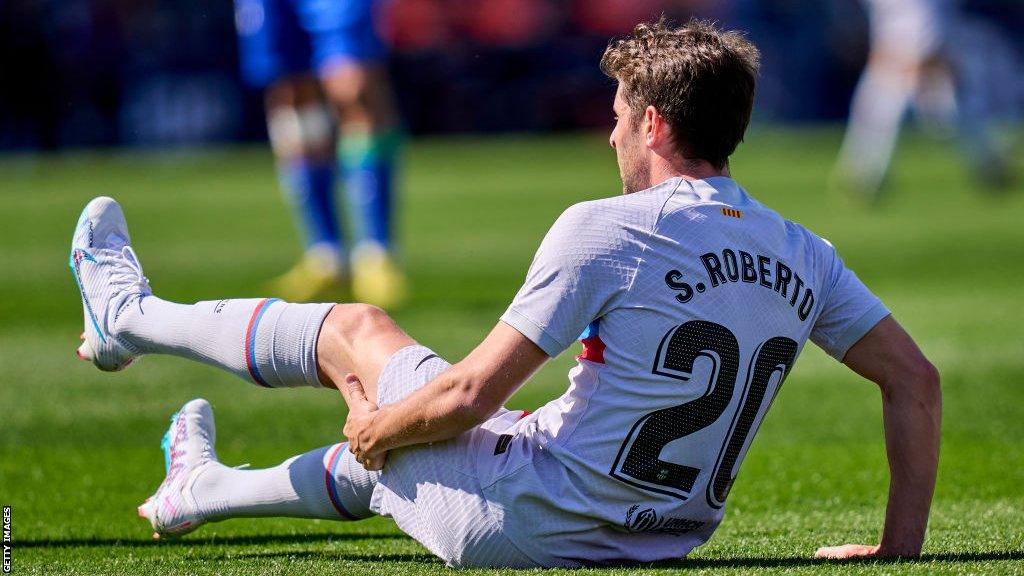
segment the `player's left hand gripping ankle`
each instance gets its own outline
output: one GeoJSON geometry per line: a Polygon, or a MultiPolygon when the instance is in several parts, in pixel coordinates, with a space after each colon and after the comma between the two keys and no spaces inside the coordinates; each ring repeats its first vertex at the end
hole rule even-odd
{"type": "Polygon", "coordinates": [[[355,374],[347,374],[344,383],[338,387],[348,406],[349,411],[343,431],[349,442],[349,451],[353,453],[357,461],[368,470],[381,470],[386,460],[387,452],[376,449],[373,439],[372,429],[373,423],[378,411],[378,407],[367,399],[361,383],[355,374]]]}

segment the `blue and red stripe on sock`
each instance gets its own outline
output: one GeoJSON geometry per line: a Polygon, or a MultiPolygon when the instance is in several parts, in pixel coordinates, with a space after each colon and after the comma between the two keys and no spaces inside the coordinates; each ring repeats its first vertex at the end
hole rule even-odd
{"type": "Polygon", "coordinates": [[[342,503],[338,493],[335,478],[336,469],[341,457],[348,448],[348,443],[346,442],[335,446],[334,450],[329,459],[327,468],[325,466],[325,483],[330,501],[337,512],[343,517],[349,520],[359,520],[360,518],[350,512],[342,503]]]}
{"type": "Polygon", "coordinates": [[[255,342],[259,323],[267,309],[274,303],[281,300],[277,298],[267,298],[260,301],[255,308],[248,324],[245,337],[244,348],[247,369],[250,376],[253,381],[261,386],[269,388],[271,387],[265,380],[260,372],[256,361],[255,348],[255,342]]]}

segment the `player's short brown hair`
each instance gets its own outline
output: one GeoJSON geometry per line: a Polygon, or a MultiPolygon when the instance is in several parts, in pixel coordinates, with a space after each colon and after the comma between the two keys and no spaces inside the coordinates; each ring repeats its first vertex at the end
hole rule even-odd
{"type": "Polygon", "coordinates": [[[739,32],[720,30],[710,22],[694,19],[680,27],[673,27],[663,18],[657,22],[637,24],[630,37],[611,41],[600,62],[602,72],[622,84],[623,94],[633,113],[633,120],[639,122],[647,106],[653,106],[669,123],[680,151],[685,158],[704,159],[717,168],[723,168],[743,137],[751,116],[760,57],[758,49],[739,32]]]}

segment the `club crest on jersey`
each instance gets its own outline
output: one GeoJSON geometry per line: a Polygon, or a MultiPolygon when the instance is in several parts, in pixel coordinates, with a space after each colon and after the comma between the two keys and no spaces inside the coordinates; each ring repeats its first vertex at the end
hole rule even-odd
{"type": "Polygon", "coordinates": [[[627,531],[635,533],[644,532],[664,533],[676,535],[681,535],[692,531],[703,526],[706,522],[676,517],[669,517],[660,515],[652,508],[646,508],[640,511],[640,505],[633,505],[627,510],[624,525],[627,531]]]}

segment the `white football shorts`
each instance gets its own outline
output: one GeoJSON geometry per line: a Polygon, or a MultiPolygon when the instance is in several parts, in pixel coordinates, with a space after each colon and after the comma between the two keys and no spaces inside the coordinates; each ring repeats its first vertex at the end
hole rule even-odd
{"type": "MultiPolygon", "coordinates": [[[[371,510],[383,516],[392,517],[400,528],[452,567],[536,567],[539,565],[519,551],[503,532],[501,508],[490,505],[484,497],[477,471],[477,461],[482,450],[492,452],[501,435],[522,417],[523,412],[501,409],[489,420],[454,439],[392,450],[371,499],[371,510]]],[[[382,372],[379,381],[378,404],[382,406],[400,401],[446,370],[451,365],[425,346],[415,345],[401,349],[394,354],[382,372]]]]}

